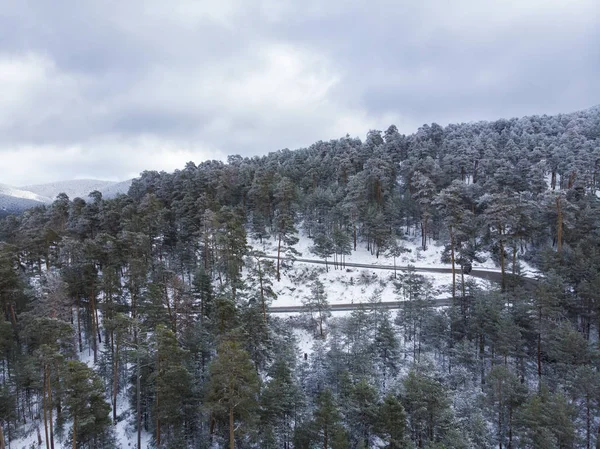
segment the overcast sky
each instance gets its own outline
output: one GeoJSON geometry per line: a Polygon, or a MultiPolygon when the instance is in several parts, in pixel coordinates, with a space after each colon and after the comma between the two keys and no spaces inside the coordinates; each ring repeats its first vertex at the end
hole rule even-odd
{"type": "Polygon", "coordinates": [[[439,124],[535,114],[570,112],[600,103],[600,6],[597,0],[408,0],[404,1],[284,0],[51,0],[3,0],[0,12],[0,183],[20,185],[78,178],[125,180],[146,169],[173,171],[190,160],[225,159],[228,154],[258,155],[284,148],[293,149],[348,134],[363,138],[369,129],[386,129],[392,122],[404,133],[413,133],[421,124],[435,122],[439,124]]]}

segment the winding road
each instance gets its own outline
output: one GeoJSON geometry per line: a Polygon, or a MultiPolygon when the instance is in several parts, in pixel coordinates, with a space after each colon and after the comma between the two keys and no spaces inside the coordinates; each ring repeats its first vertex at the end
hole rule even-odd
{"type": "MultiPolygon", "coordinates": [[[[388,270],[405,271],[412,267],[418,273],[452,274],[452,268],[404,266],[400,266],[373,264],[367,264],[346,262],[343,267],[388,270]]],[[[368,303],[356,303],[330,304],[331,311],[350,311],[365,306],[374,307],[372,306],[390,309],[399,309],[405,302],[403,301],[390,301],[379,303],[375,305],[368,303]]],[[[473,269],[467,276],[475,277],[496,283],[501,283],[501,273],[493,270],[477,269],[473,269]]],[[[289,313],[300,312],[304,310],[303,306],[277,306],[268,308],[270,313],[289,313]]],[[[427,305],[435,307],[443,307],[451,305],[453,298],[440,298],[427,301],[427,305]]],[[[312,264],[325,265],[325,261],[317,259],[289,258],[282,257],[281,260],[312,264]]],[[[526,286],[530,288],[537,284],[537,279],[529,277],[522,276],[526,286]]],[[[261,256],[264,258],[276,260],[277,256],[261,256]]],[[[456,271],[457,275],[460,275],[460,267],[456,271]]],[[[326,265],[332,265],[330,262],[326,265]]]]}
{"type": "MultiPolygon", "coordinates": [[[[332,312],[341,311],[350,311],[358,309],[361,307],[370,308],[395,309],[399,309],[408,301],[385,301],[387,302],[371,303],[363,303],[359,302],[355,303],[346,303],[330,304],[329,307],[332,312]]],[[[271,307],[268,309],[269,313],[295,313],[302,312],[306,309],[301,305],[296,306],[281,306],[271,307]]],[[[426,301],[424,306],[431,307],[449,307],[452,303],[452,298],[439,298],[426,301]]]]}

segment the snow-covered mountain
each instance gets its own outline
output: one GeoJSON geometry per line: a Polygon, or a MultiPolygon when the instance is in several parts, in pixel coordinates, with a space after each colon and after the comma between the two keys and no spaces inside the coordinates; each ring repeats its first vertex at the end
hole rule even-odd
{"type": "Polygon", "coordinates": [[[126,194],[133,180],[118,182],[86,179],[82,180],[61,181],[52,183],[16,187],[0,184],[0,217],[7,214],[14,213],[19,213],[27,209],[41,205],[52,203],[58,194],[64,192],[72,199],[78,197],[86,199],[90,192],[97,190],[101,192],[104,198],[112,198],[120,194],[126,194]]]}
{"type": "Polygon", "coordinates": [[[18,213],[24,210],[51,202],[50,198],[35,193],[31,191],[16,188],[2,184],[0,184],[0,216],[10,213],[18,213]]]}
{"type": "Polygon", "coordinates": [[[50,198],[54,200],[59,193],[66,193],[69,197],[71,199],[78,197],[86,199],[90,192],[98,190],[104,194],[103,190],[108,188],[118,183],[112,181],[108,181],[88,179],[81,179],[79,180],[60,181],[46,184],[30,185],[21,187],[19,188],[50,198]]]}
{"type": "Polygon", "coordinates": [[[0,184],[0,194],[12,197],[17,198],[43,203],[51,202],[52,201],[50,197],[25,188],[17,188],[3,184],[0,184]]]}
{"type": "Polygon", "coordinates": [[[123,182],[114,183],[100,190],[103,195],[103,198],[109,198],[107,199],[113,198],[120,194],[127,194],[128,191],[132,183],[133,179],[122,181],[123,182]]]}

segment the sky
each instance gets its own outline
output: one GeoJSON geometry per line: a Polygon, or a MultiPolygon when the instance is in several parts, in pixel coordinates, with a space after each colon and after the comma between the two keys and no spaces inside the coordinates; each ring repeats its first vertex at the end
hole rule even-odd
{"type": "Polygon", "coordinates": [[[226,160],[227,155],[258,156],[284,148],[295,149],[348,134],[363,138],[370,129],[384,130],[394,123],[402,133],[410,134],[425,123],[451,123],[577,111],[600,103],[600,10],[597,0],[379,0],[359,1],[337,0],[104,0],[3,0],[0,12],[0,183],[17,186],[71,179],[93,178],[119,181],[134,177],[144,170],[172,170],[183,167],[187,161],[226,160]]]}

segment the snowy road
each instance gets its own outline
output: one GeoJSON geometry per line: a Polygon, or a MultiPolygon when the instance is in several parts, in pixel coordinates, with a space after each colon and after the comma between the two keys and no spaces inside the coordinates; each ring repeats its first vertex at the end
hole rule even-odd
{"type": "MultiPolygon", "coordinates": [[[[330,304],[329,306],[331,311],[350,311],[358,309],[361,307],[366,308],[400,309],[403,304],[407,304],[409,301],[386,301],[388,302],[370,303],[357,303],[335,304],[330,304]]],[[[287,313],[302,312],[307,309],[301,305],[296,306],[278,306],[269,308],[269,313],[287,313]]],[[[440,299],[435,299],[424,301],[425,305],[429,307],[449,307],[452,303],[452,298],[438,298],[440,299]]]]}
{"type": "MultiPolygon", "coordinates": [[[[394,269],[394,265],[367,264],[354,263],[344,263],[344,268],[352,267],[355,268],[363,268],[372,269],[405,271],[409,269],[409,266],[403,266],[397,265],[394,269]]],[[[501,273],[494,270],[474,269],[468,275],[496,283],[501,283],[501,273]]],[[[417,273],[428,273],[449,274],[453,273],[451,268],[429,267],[422,267],[412,266],[417,273]]],[[[282,257],[281,260],[292,261],[304,263],[325,265],[325,261],[317,259],[307,259],[299,258],[291,259],[282,257]]],[[[534,286],[537,282],[536,278],[522,277],[528,286],[534,286]]],[[[265,258],[277,260],[277,256],[262,256],[265,258]]],[[[460,268],[456,268],[457,277],[460,276],[460,268]]],[[[329,261],[327,265],[333,266],[329,261]]]]}

